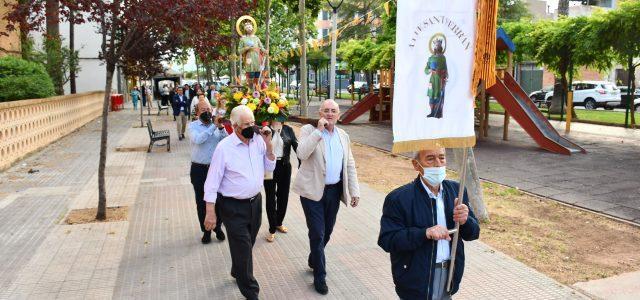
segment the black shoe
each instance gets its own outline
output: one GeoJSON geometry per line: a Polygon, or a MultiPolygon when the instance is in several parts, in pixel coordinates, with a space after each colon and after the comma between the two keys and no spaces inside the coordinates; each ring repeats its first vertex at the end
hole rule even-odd
{"type": "Polygon", "coordinates": [[[220,241],[224,241],[226,237],[224,233],[221,229],[219,229],[215,231],[216,237],[216,239],[220,241]]]}
{"type": "Polygon", "coordinates": [[[309,256],[308,263],[309,268],[313,270],[314,268],[314,267],[310,259],[310,258],[309,256]]]}
{"type": "Polygon", "coordinates": [[[182,139],[185,139],[185,135],[183,134],[181,135],[182,139]]]}
{"type": "Polygon", "coordinates": [[[322,280],[323,281],[314,281],[314,287],[317,292],[323,295],[327,295],[329,291],[326,281],[322,280]]]}
{"type": "Polygon", "coordinates": [[[209,244],[211,241],[211,231],[206,231],[203,235],[202,239],[201,240],[202,244],[209,244]]]}

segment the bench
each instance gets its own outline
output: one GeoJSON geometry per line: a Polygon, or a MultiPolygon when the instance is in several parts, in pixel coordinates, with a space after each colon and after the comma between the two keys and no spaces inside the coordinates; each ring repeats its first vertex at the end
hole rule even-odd
{"type": "Polygon", "coordinates": [[[149,145],[148,150],[147,152],[151,152],[151,151],[153,144],[157,141],[164,140],[168,141],[166,142],[167,148],[167,152],[170,152],[170,135],[169,130],[155,131],[153,131],[152,125],[150,120],[147,120],[146,124],[149,132],[150,141],[149,145]]]}
{"type": "Polygon", "coordinates": [[[169,115],[169,109],[168,111],[169,106],[164,106],[161,104],[161,100],[155,100],[157,101],[158,111],[158,116],[159,116],[162,110],[166,110],[166,114],[169,115]]]}

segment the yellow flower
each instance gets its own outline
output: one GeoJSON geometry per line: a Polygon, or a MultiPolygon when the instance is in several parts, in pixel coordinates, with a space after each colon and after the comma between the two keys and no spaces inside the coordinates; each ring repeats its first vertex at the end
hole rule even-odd
{"type": "Polygon", "coordinates": [[[277,102],[277,106],[280,108],[283,108],[287,106],[288,104],[287,100],[283,99],[282,99],[277,102]]]}
{"type": "Polygon", "coordinates": [[[233,94],[233,99],[237,101],[238,101],[243,98],[243,93],[241,92],[237,92],[233,94]]]}
{"type": "Polygon", "coordinates": [[[253,111],[255,111],[257,107],[256,104],[252,103],[248,103],[246,106],[253,111]]]}
{"type": "Polygon", "coordinates": [[[274,114],[278,114],[280,109],[275,103],[272,103],[267,110],[269,113],[274,114]]]}

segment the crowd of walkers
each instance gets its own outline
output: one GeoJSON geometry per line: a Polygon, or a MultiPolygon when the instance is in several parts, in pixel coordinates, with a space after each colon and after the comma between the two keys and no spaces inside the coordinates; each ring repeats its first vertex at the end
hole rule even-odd
{"type": "MultiPolygon", "coordinates": [[[[177,86],[173,92],[165,85],[161,91],[163,104],[171,105],[179,139],[184,140],[187,133],[191,146],[190,177],[194,191],[202,244],[211,244],[213,232],[218,241],[228,240],[232,264],[230,272],[243,296],[249,299],[258,299],[260,286],[253,274],[253,249],[262,221],[262,189],[266,197],[266,210],[269,229],[264,238],[270,243],[276,242],[276,233],[285,234],[293,229],[284,226],[290,190],[299,195],[307,226],[309,242],[308,267],[313,270],[315,291],[323,295],[328,294],[326,248],[333,231],[341,201],[346,206],[357,207],[360,201],[359,183],[349,135],[336,125],[340,115],[340,108],[334,100],[329,99],[321,102],[318,122],[314,125],[304,125],[297,137],[292,127],[283,122],[273,121],[266,126],[256,126],[253,110],[241,104],[227,114],[223,97],[218,97],[214,84],[204,91],[200,84],[177,86]],[[292,152],[298,162],[298,172],[292,184],[292,152]]],[[[391,192],[385,199],[378,241],[380,247],[391,254],[392,273],[398,296],[402,299],[448,299],[458,290],[464,267],[463,241],[478,239],[479,224],[470,210],[467,197],[459,202],[456,182],[446,180],[444,148],[416,152],[412,164],[419,175],[416,180],[391,192]],[[457,244],[456,265],[450,267],[451,231],[455,221],[460,224],[460,239],[457,244]],[[447,289],[448,268],[453,268],[451,289],[447,289]]]]}

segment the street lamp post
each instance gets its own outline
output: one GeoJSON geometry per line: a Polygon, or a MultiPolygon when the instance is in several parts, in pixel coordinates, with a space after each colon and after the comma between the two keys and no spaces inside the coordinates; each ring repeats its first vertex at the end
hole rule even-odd
{"type": "Polygon", "coordinates": [[[343,1],[344,0],[340,0],[339,3],[335,4],[330,0],[327,0],[328,5],[332,8],[332,26],[331,37],[332,41],[331,48],[330,74],[330,85],[329,98],[335,99],[336,92],[335,89],[336,65],[337,39],[337,12],[338,8],[342,5],[343,1]]]}

